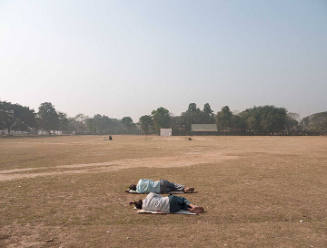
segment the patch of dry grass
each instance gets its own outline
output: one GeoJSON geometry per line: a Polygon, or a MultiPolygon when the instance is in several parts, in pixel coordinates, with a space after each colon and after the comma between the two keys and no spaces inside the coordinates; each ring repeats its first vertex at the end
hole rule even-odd
{"type": "Polygon", "coordinates": [[[194,137],[192,141],[187,141],[185,137],[171,137],[173,138],[116,136],[111,144],[99,136],[71,137],[28,139],[0,139],[0,155],[0,169],[47,167],[40,170],[52,171],[54,166],[72,163],[85,163],[102,162],[127,158],[139,158],[150,157],[160,159],[169,156],[184,156],[187,161],[189,154],[217,151],[217,155],[221,154],[239,156],[235,159],[185,167],[171,168],[149,168],[135,167],[113,171],[45,176],[0,182],[0,247],[152,247],[323,247],[327,247],[327,153],[327,137],[194,137]],[[131,200],[145,196],[127,194],[123,192],[130,183],[136,182],[140,178],[166,179],[196,187],[199,193],[184,195],[193,202],[203,206],[208,212],[198,216],[184,216],[176,215],[158,216],[138,215],[126,204],[131,200]],[[46,164],[37,149],[41,149],[43,156],[56,159],[46,164]],[[13,155],[18,151],[21,157],[17,158],[13,155]],[[23,158],[27,156],[29,160],[26,164],[23,158]],[[54,152],[53,146],[61,147],[54,152]],[[35,156],[29,152],[34,151],[35,156]]]}

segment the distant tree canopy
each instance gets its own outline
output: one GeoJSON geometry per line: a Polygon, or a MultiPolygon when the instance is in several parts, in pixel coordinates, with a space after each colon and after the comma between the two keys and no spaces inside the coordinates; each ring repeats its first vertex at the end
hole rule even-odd
{"type": "Polygon", "coordinates": [[[40,128],[49,132],[49,134],[51,130],[58,130],[59,128],[59,117],[57,112],[56,111],[54,106],[49,102],[43,102],[45,103],[41,103],[38,113],[39,123],[40,128]]]}
{"type": "Polygon", "coordinates": [[[185,125],[185,134],[190,134],[191,132],[191,125],[194,124],[214,124],[215,122],[215,117],[213,113],[213,111],[208,103],[205,104],[202,110],[198,108],[197,107],[196,103],[190,103],[188,109],[184,112],[183,112],[181,116],[183,121],[182,120],[184,127],[185,125]]]}
{"type": "Polygon", "coordinates": [[[128,117],[123,117],[121,121],[126,130],[125,133],[129,134],[133,134],[137,133],[137,129],[136,125],[133,121],[131,117],[127,116],[128,117]]]}
{"type": "Polygon", "coordinates": [[[133,121],[131,117],[123,117],[121,121],[122,121],[123,124],[127,127],[133,127],[134,125],[133,121]]]}
{"type": "Polygon", "coordinates": [[[25,131],[36,127],[36,121],[35,114],[34,110],[30,109],[27,107],[17,104],[13,104],[9,102],[0,101],[0,129],[7,129],[9,135],[10,134],[11,130],[18,130],[25,131]]]}
{"type": "Polygon", "coordinates": [[[287,113],[286,124],[286,130],[288,135],[295,134],[300,130],[299,121],[298,121],[300,118],[298,114],[294,113],[287,113]]]}
{"type": "Polygon", "coordinates": [[[45,102],[40,105],[38,114],[40,127],[45,130],[49,132],[52,130],[58,130],[70,132],[74,132],[78,134],[136,134],[137,132],[136,124],[133,121],[131,117],[125,117],[120,120],[109,117],[105,115],[96,114],[91,118],[82,114],[78,114],[78,115],[72,118],[68,118],[66,114],[61,112],[57,112],[54,106],[50,102],[45,102]]]}
{"type": "Polygon", "coordinates": [[[190,113],[194,113],[198,110],[197,109],[196,103],[190,103],[187,111],[186,112],[190,113]]]}
{"type": "Polygon", "coordinates": [[[166,128],[170,127],[171,116],[168,110],[162,107],[160,107],[157,109],[152,111],[151,115],[152,116],[154,131],[159,134],[160,132],[160,128],[166,128]]]}
{"type": "Polygon", "coordinates": [[[126,128],[126,123],[127,119],[125,117],[125,122],[122,121],[117,119],[111,118],[105,115],[96,114],[93,118],[88,118],[85,120],[86,126],[88,130],[89,133],[100,134],[116,134],[135,133],[136,131],[137,130],[132,130],[132,127],[134,127],[134,125],[131,119],[130,117],[130,120],[132,122],[128,122],[130,126],[129,125],[130,129],[128,131],[126,128]]]}
{"type": "Polygon", "coordinates": [[[66,114],[61,112],[58,112],[58,126],[59,128],[57,129],[64,131],[69,131],[69,120],[66,114]]]}
{"type": "Polygon", "coordinates": [[[217,113],[216,121],[217,127],[219,131],[230,131],[232,127],[233,115],[228,106],[224,106],[221,110],[221,111],[217,113]]]}
{"type": "Polygon", "coordinates": [[[149,115],[144,115],[140,117],[139,121],[141,128],[142,132],[145,134],[150,134],[152,132],[153,128],[153,120],[151,116],[149,115]]]}
{"type": "Polygon", "coordinates": [[[286,134],[293,134],[297,132],[299,127],[296,114],[292,113],[287,113],[286,109],[273,106],[262,106],[250,108],[238,114],[233,114],[229,107],[225,105],[215,116],[213,111],[208,103],[205,104],[202,110],[197,107],[196,103],[190,103],[187,110],[180,115],[182,116],[170,116],[168,110],[162,107],[152,111],[152,116],[141,116],[140,121],[141,127],[144,133],[151,133],[152,127],[157,134],[162,127],[172,127],[174,135],[182,135],[191,134],[191,124],[216,124],[219,133],[226,134],[242,134],[259,135],[286,134]]]}
{"type": "Polygon", "coordinates": [[[191,128],[192,124],[217,124],[218,134],[232,135],[268,135],[327,134],[327,112],[316,113],[300,120],[299,114],[289,112],[284,108],[280,108],[273,106],[261,106],[249,108],[235,115],[230,109],[229,106],[225,106],[215,115],[209,103],[204,104],[203,109],[198,108],[196,103],[190,103],[185,112],[182,112],[180,116],[172,116],[169,110],[163,107],[155,108],[150,114],[141,116],[138,125],[134,123],[131,117],[126,116],[121,119],[111,118],[105,115],[97,114],[91,117],[80,114],[74,117],[68,117],[65,113],[57,111],[52,103],[46,101],[40,105],[37,115],[33,110],[21,105],[4,101],[0,101],[0,130],[7,130],[9,135],[13,130],[22,131],[31,131],[35,132],[37,128],[45,130],[49,132],[59,130],[66,132],[80,134],[138,134],[140,129],[143,134],[148,134],[159,133],[161,128],[173,128],[173,135],[187,135],[192,134],[191,128]]]}
{"type": "Polygon", "coordinates": [[[208,104],[210,103],[206,103],[204,106],[203,111],[205,113],[209,116],[213,116],[213,110],[212,110],[210,105],[208,104]]]}
{"type": "Polygon", "coordinates": [[[280,132],[285,130],[287,121],[287,113],[286,109],[282,108],[278,108],[273,106],[262,106],[260,107],[254,107],[246,110],[240,113],[239,115],[244,123],[246,128],[247,132],[254,134],[258,134],[271,133],[280,132]]]}
{"type": "Polygon", "coordinates": [[[327,134],[327,112],[319,112],[321,113],[317,113],[304,118],[301,122],[301,124],[300,124],[304,132],[305,132],[309,134],[327,134]]]}
{"type": "Polygon", "coordinates": [[[74,117],[70,118],[68,118],[68,131],[78,134],[84,134],[88,132],[87,128],[86,121],[88,117],[82,114],[79,114],[74,117]]]}
{"type": "Polygon", "coordinates": [[[171,126],[173,133],[173,135],[185,135],[189,133],[186,129],[186,124],[183,116],[175,116],[171,117],[171,126]]]}

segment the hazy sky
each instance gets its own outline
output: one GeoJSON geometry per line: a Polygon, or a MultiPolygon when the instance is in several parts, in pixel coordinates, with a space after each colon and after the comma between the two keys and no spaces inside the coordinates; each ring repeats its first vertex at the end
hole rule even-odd
{"type": "Polygon", "coordinates": [[[92,116],[95,112],[117,118],[130,115],[136,122],[141,115],[148,114],[155,108],[162,106],[167,108],[176,115],[187,109],[189,103],[194,102],[201,108],[208,101],[216,113],[223,105],[229,105],[232,110],[240,110],[257,105],[273,104],[304,115],[327,110],[327,0],[289,0],[271,1],[195,0],[140,0],[92,1],[47,0],[32,1],[0,0],[0,100],[15,102],[37,109],[40,103],[46,101],[52,102],[58,110],[65,112],[70,116],[82,113],[92,116]]]}

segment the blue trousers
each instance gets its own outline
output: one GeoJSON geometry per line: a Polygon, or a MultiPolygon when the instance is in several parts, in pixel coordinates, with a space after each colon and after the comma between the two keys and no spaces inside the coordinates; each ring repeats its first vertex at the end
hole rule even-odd
{"type": "Polygon", "coordinates": [[[173,195],[169,195],[170,212],[172,213],[177,212],[180,210],[186,210],[188,209],[191,202],[186,199],[186,198],[173,195]]]}
{"type": "Polygon", "coordinates": [[[164,193],[162,194],[168,193],[172,191],[183,191],[184,189],[184,185],[179,184],[170,182],[167,180],[165,180],[161,179],[160,182],[160,193],[164,193]]]}

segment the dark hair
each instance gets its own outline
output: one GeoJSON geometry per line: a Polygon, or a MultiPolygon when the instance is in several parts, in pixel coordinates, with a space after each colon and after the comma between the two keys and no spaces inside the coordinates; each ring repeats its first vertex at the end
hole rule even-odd
{"type": "Polygon", "coordinates": [[[135,184],[131,184],[129,187],[130,190],[136,190],[136,185],[135,184]]]}
{"type": "Polygon", "coordinates": [[[139,201],[135,201],[128,203],[131,205],[136,205],[134,206],[138,209],[142,209],[142,204],[143,204],[142,200],[137,200],[139,201]]]}

